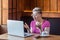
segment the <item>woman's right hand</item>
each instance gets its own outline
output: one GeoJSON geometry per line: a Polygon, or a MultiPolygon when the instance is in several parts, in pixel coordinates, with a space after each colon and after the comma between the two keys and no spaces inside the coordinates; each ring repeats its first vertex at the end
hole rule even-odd
{"type": "Polygon", "coordinates": [[[29,27],[27,24],[27,23],[25,23],[24,26],[28,31],[29,27]]]}
{"type": "Polygon", "coordinates": [[[24,26],[26,28],[28,33],[31,33],[28,25],[27,24],[26,22],[24,26]]]}

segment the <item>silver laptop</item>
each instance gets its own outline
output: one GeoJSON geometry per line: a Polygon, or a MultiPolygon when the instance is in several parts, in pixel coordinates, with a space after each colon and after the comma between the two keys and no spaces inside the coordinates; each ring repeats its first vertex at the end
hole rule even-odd
{"type": "Polygon", "coordinates": [[[19,36],[24,37],[31,36],[33,34],[28,33],[24,33],[24,26],[23,21],[11,20],[7,20],[7,26],[8,34],[11,35],[19,36]]]}

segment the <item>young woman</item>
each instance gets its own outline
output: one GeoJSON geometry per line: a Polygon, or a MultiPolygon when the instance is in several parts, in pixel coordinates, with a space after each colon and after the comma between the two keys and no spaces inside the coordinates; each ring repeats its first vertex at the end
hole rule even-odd
{"type": "Polygon", "coordinates": [[[30,30],[31,33],[38,33],[39,34],[45,32],[45,33],[49,33],[50,27],[50,22],[46,20],[42,19],[42,12],[41,8],[37,7],[35,7],[32,11],[32,16],[34,20],[32,21],[31,21],[30,25],[30,29],[26,23],[25,23],[24,27],[28,30],[30,30]]]}

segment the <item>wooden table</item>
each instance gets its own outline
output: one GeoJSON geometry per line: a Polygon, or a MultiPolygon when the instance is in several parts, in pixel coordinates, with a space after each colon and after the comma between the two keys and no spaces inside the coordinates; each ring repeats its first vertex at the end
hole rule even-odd
{"type": "Polygon", "coordinates": [[[8,35],[7,33],[5,34],[0,35],[0,40],[60,40],[60,36],[58,35],[51,35],[48,37],[43,37],[35,38],[35,36],[37,35],[24,38],[15,36],[8,35]]]}

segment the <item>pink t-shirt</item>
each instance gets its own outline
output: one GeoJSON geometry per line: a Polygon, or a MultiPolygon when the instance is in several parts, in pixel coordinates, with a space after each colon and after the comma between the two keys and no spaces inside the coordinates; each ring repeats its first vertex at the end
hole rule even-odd
{"type": "MultiPolygon", "coordinates": [[[[30,27],[32,27],[32,33],[40,33],[40,31],[41,30],[37,29],[35,25],[36,25],[36,21],[33,20],[32,22],[31,20],[30,27]]],[[[43,31],[45,27],[50,27],[50,22],[46,20],[44,20],[41,26],[42,26],[43,31]]]]}

